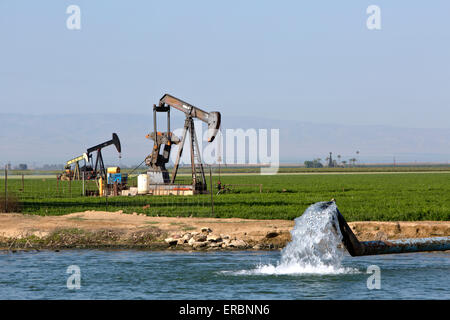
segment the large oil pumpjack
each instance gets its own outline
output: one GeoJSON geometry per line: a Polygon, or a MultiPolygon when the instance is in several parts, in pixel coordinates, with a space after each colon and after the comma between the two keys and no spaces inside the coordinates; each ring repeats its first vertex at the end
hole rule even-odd
{"type": "Polygon", "coordinates": [[[194,119],[198,119],[208,124],[208,142],[213,142],[220,127],[221,119],[221,114],[218,112],[206,112],[188,103],[169,94],[165,94],[160,100],[158,105],[153,105],[153,132],[149,133],[146,137],[154,141],[152,153],[146,157],[145,164],[151,168],[148,172],[150,183],[157,184],[175,184],[175,182],[187,134],[189,131],[190,139],[190,154],[193,192],[201,193],[206,192],[207,186],[203,164],[201,158],[198,142],[195,131],[194,123],[194,119]],[[184,124],[183,133],[181,139],[173,135],[170,129],[170,111],[171,107],[184,113],[186,118],[184,124]],[[162,112],[167,113],[167,132],[157,132],[157,113],[162,112]],[[170,178],[166,165],[169,161],[172,145],[179,145],[177,156],[170,178]]]}

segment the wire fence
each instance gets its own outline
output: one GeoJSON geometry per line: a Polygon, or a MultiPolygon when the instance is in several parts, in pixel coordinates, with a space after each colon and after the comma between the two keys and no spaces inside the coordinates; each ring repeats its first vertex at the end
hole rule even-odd
{"type": "MultiPolygon", "coordinates": [[[[9,174],[6,169],[0,176],[0,212],[12,213],[16,212],[46,215],[59,215],[90,210],[105,211],[115,211],[122,210],[127,213],[135,212],[150,215],[181,216],[214,216],[214,210],[213,203],[214,199],[209,188],[207,194],[189,195],[156,193],[152,195],[135,193],[124,197],[120,191],[116,197],[110,192],[105,196],[100,196],[98,180],[60,180],[56,175],[9,174]]],[[[127,189],[137,189],[137,174],[129,177],[127,184],[127,189]]],[[[181,177],[176,179],[176,185],[193,184],[187,177],[181,177]]],[[[114,186],[110,185],[109,192],[114,186]]]]}

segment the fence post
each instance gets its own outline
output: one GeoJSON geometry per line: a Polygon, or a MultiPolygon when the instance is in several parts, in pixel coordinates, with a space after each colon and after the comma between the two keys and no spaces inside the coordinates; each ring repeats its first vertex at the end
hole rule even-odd
{"type": "Polygon", "coordinates": [[[212,170],[210,165],[209,169],[210,167],[210,189],[211,201],[212,217],[214,217],[214,207],[213,192],[212,175],[212,170]]]}
{"type": "Polygon", "coordinates": [[[82,177],[82,196],[85,196],[85,173],[83,170],[82,177]]]}
{"type": "Polygon", "coordinates": [[[24,174],[22,174],[22,192],[24,192],[24,174]]]}
{"type": "Polygon", "coordinates": [[[7,189],[7,180],[8,168],[6,164],[5,167],[5,210],[6,214],[8,211],[7,204],[8,204],[7,199],[7,194],[8,196],[7,189]]]}
{"type": "Polygon", "coordinates": [[[117,181],[115,181],[113,187],[113,194],[114,196],[118,196],[118,186],[117,181]]]}

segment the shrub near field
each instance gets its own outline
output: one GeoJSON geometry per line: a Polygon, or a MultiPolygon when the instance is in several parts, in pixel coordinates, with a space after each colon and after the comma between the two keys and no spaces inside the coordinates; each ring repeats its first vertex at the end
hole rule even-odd
{"type": "MultiPolygon", "coordinates": [[[[222,184],[263,184],[263,193],[259,193],[259,187],[232,187],[232,191],[217,195],[214,188],[214,216],[267,219],[293,219],[301,215],[310,204],[335,198],[340,210],[348,221],[377,220],[381,221],[410,220],[450,220],[450,173],[399,173],[395,174],[358,174],[278,175],[272,176],[250,175],[222,176],[222,184]]],[[[21,179],[8,179],[9,187],[20,201],[21,212],[43,215],[58,215],[88,210],[102,210],[144,213],[148,215],[187,216],[211,216],[210,195],[185,196],[147,196],[125,197],[81,197],[81,184],[77,181],[72,183],[69,190],[68,182],[60,183],[57,191],[55,179],[39,179],[25,179],[25,190],[21,191],[21,179]]],[[[1,185],[0,192],[4,191],[1,185]]]]}

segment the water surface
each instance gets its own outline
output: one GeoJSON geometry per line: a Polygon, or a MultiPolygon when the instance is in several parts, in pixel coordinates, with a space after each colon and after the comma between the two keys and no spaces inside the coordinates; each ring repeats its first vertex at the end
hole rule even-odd
{"type": "Polygon", "coordinates": [[[325,270],[308,273],[306,269],[298,273],[275,268],[281,259],[281,252],[161,252],[139,251],[66,250],[59,252],[48,251],[36,252],[0,253],[0,299],[450,299],[449,281],[450,267],[450,253],[418,253],[361,257],[351,257],[345,253],[341,263],[345,271],[336,273],[329,273],[325,270]],[[366,283],[369,276],[366,272],[369,265],[378,265],[381,270],[381,290],[369,290],[366,283]],[[81,271],[81,288],[77,290],[68,290],[66,283],[69,276],[66,272],[69,265],[78,265],[81,271]]]}

